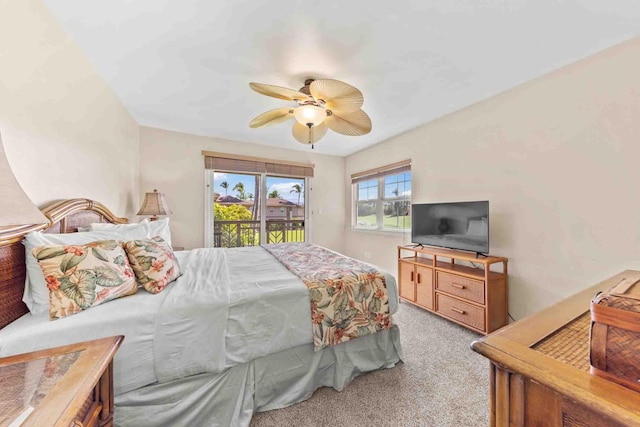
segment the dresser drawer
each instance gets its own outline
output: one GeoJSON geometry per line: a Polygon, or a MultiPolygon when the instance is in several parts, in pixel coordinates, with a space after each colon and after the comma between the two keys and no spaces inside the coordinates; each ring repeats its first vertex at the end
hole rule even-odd
{"type": "Polygon", "coordinates": [[[483,304],[485,303],[485,294],[484,281],[471,279],[465,277],[439,271],[437,272],[436,289],[453,295],[459,296],[466,299],[483,304]]]}
{"type": "Polygon", "coordinates": [[[479,330],[484,331],[485,329],[485,310],[483,309],[447,296],[440,293],[436,293],[436,311],[443,315],[456,320],[479,330]]]}

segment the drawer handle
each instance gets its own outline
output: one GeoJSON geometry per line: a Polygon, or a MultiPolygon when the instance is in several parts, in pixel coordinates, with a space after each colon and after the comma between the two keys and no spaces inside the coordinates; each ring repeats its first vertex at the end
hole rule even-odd
{"type": "Polygon", "coordinates": [[[457,284],[455,283],[451,283],[451,286],[458,289],[464,290],[467,287],[464,285],[457,284]]]}
{"type": "Polygon", "coordinates": [[[451,307],[451,310],[455,312],[463,315],[467,313],[463,310],[453,307],[451,307]]]}

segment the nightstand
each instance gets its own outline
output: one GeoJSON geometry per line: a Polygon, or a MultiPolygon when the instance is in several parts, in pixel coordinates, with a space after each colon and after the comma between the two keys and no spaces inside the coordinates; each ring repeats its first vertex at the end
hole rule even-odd
{"type": "Polygon", "coordinates": [[[15,422],[23,427],[35,426],[86,427],[94,426],[104,427],[113,425],[113,357],[124,339],[123,335],[107,338],[13,356],[0,359],[0,426],[9,425],[18,419],[25,420],[21,423],[15,422]]]}

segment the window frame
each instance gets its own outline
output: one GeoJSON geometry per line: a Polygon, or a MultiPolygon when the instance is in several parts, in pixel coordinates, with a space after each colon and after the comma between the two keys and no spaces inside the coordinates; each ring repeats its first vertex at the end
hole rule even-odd
{"type": "Polygon", "coordinates": [[[413,187],[413,176],[410,169],[403,171],[399,171],[395,169],[390,169],[388,173],[384,172],[378,176],[367,179],[365,175],[360,181],[351,183],[352,200],[351,207],[351,226],[353,230],[369,232],[398,233],[410,233],[411,228],[384,228],[384,205],[386,202],[407,201],[411,206],[411,199],[413,187]],[[411,193],[407,196],[385,197],[385,178],[391,176],[398,175],[405,173],[410,173],[411,193]],[[358,203],[370,203],[372,202],[376,203],[376,224],[374,227],[360,226],[357,224],[358,212],[358,203]],[[359,184],[362,182],[373,181],[377,180],[377,198],[373,199],[359,200],[359,184]]]}
{"type": "MultiPolygon", "coordinates": [[[[291,175],[262,172],[256,174],[260,175],[261,196],[260,207],[260,242],[266,242],[266,229],[267,203],[268,197],[266,184],[269,177],[277,177],[299,179],[304,179],[303,191],[304,195],[304,242],[308,243],[313,241],[312,212],[311,192],[312,182],[312,176],[291,175]]],[[[216,172],[238,174],[253,174],[256,172],[239,171],[237,170],[204,168],[204,230],[205,234],[204,241],[204,247],[209,248],[214,248],[214,220],[213,209],[208,206],[213,207],[214,199],[214,193],[213,186],[215,181],[214,177],[216,172]]]]}

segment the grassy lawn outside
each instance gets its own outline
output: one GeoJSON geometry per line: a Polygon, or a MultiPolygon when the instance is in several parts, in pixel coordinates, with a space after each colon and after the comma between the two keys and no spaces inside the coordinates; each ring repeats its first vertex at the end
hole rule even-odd
{"type": "MultiPolygon", "coordinates": [[[[384,216],[383,223],[383,228],[396,229],[410,229],[411,225],[411,216],[384,216]]],[[[369,226],[376,226],[376,214],[366,216],[361,216],[357,218],[357,225],[366,227],[369,226]]]]}

